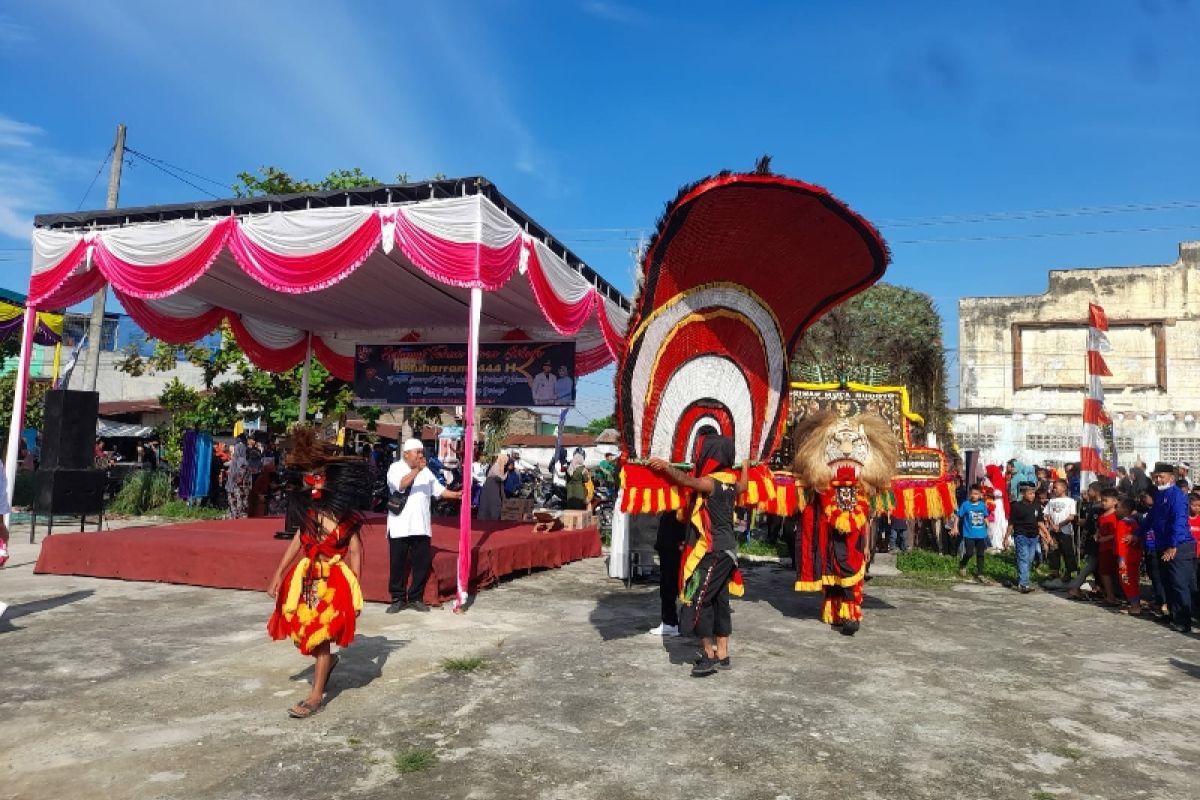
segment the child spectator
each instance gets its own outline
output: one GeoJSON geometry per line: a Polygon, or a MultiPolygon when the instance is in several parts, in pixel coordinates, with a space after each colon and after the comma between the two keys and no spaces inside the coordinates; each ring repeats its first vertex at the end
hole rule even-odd
{"type": "Polygon", "coordinates": [[[951,532],[951,536],[958,536],[961,532],[964,548],[958,570],[960,577],[966,577],[966,567],[973,553],[976,561],[975,577],[977,581],[983,582],[984,560],[989,541],[988,534],[988,510],[983,498],[981,487],[977,484],[971,486],[967,500],[957,510],[954,519],[954,527],[951,532]]]}
{"type": "MultiPolygon", "coordinates": [[[[1040,486],[1035,491],[1034,501],[1039,511],[1039,519],[1041,523],[1039,536],[1041,541],[1040,546],[1035,554],[1034,564],[1046,564],[1053,549],[1053,540],[1048,530],[1048,526],[1045,522],[1045,509],[1049,499],[1049,489],[1040,486]]],[[[1046,482],[1045,486],[1050,485],[1046,482]]]]}
{"type": "Polygon", "coordinates": [[[1093,481],[1088,486],[1079,502],[1079,518],[1080,550],[1083,560],[1076,575],[1068,584],[1068,597],[1077,600],[1087,599],[1080,593],[1083,586],[1092,576],[1096,579],[1092,586],[1094,591],[1099,589],[1100,575],[1098,568],[1099,559],[1097,538],[1099,518],[1103,512],[1101,497],[1101,484],[1097,481],[1093,481]]]}
{"type": "Polygon", "coordinates": [[[1140,540],[1136,534],[1140,521],[1136,515],[1136,502],[1130,497],[1121,497],[1117,504],[1117,513],[1119,520],[1114,545],[1117,581],[1130,607],[1125,612],[1136,617],[1141,614],[1140,586],[1141,548],[1140,540]]]}
{"type": "Polygon", "coordinates": [[[1066,588],[1078,567],[1076,556],[1074,530],[1078,511],[1076,500],[1069,496],[1069,483],[1063,479],[1056,479],[1052,485],[1053,495],[1046,505],[1044,513],[1047,524],[1058,548],[1050,553],[1049,560],[1051,574],[1045,585],[1049,588],[1066,588]],[[1060,561],[1062,566],[1060,574],[1060,561]]]}
{"type": "Polygon", "coordinates": [[[1117,605],[1117,598],[1114,590],[1117,567],[1116,540],[1120,532],[1120,518],[1117,513],[1118,495],[1116,488],[1106,488],[1100,491],[1100,501],[1101,513],[1097,520],[1095,537],[1096,549],[1096,573],[1104,593],[1106,605],[1117,605]]]}

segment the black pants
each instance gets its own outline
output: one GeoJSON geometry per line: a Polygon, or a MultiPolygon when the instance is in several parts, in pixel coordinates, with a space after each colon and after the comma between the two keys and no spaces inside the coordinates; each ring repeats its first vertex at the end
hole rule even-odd
{"type": "Polygon", "coordinates": [[[659,557],[660,576],[659,589],[661,604],[661,620],[663,624],[679,627],[679,620],[677,606],[677,598],[679,591],[679,573],[681,566],[681,551],[677,545],[669,544],[661,548],[656,547],[659,557]]]}
{"type": "Polygon", "coordinates": [[[728,582],[736,566],[735,562],[727,553],[707,553],[696,567],[700,577],[701,587],[693,601],[696,635],[706,638],[732,635],[732,620],[728,589],[728,582]]]}
{"type": "Polygon", "coordinates": [[[432,555],[430,536],[407,536],[389,539],[389,590],[392,601],[413,602],[422,600],[426,584],[430,574],[432,555]],[[405,571],[411,572],[411,579],[408,592],[405,589],[405,571]]]}
{"type": "Polygon", "coordinates": [[[973,554],[976,561],[976,568],[975,573],[977,577],[983,575],[984,561],[985,554],[989,541],[987,538],[964,538],[963,543],[965,549],[959,563],[959,569],[965,569],[973,554]]]}
{"type": "MultiPolygon", "coordinates": [[[[1196,543],[1192,541],[1179,545],[1176,549],[1176,554],[1171,561],[1164,562],[1160,560],[1160,572],[1172,621],[1183,627],[1192,627],[1192,596],[1191,592],[1196,554],[1196,543]]],[[[1161,559],[1161,554],[1156,553],[1153,557],[1161,559]]]]}
{"type": "Polygon", "coordinates": [[[1049,558],[1050,569],[1060,573],[1061,578],[1065,580],[1075,573],[1078,568],[1073,532],[1073,528],[1065,525],[1060,531],[1053,534],[1054,538],[1058,545],[1058,549],[1051,552],[1049,558]],[[1062,566],[1060,571],[1060,561],[1062,566]]]}
{"type": "Polygon", "coordinates": [[[1167,589],[1163,574],[1165,565],[1157,551],[1147,550],[1143,556],[1142,562],[1148,579],[1151,583],[1154,596],[1154,611],[1156,615],[1161,607],[1168,605],[1167,589]]]}

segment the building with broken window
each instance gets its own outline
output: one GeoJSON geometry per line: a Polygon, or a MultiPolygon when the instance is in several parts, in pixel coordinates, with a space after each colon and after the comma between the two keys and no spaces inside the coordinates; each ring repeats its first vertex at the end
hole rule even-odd
{"type": "Polygon", "coordinates": [[[1176,262],[1165,265],[1085,268],[1050,271],[1048,290],[1042,295],[962,298],[959,302],[960,395],[953,426],[959,448],[979,450],[986,463],[1000,463],[1014,457],[1034,464],[1078,461],[1081,439],[1089,301],[1101,305],[1107,313],[1112,350],[1104,355],[1113,376],[1102,378],[1107,410],[1112,418],[1119,465],[1155,460],[1200,462],[1200,242],[1182,242],[1176,262]]]}

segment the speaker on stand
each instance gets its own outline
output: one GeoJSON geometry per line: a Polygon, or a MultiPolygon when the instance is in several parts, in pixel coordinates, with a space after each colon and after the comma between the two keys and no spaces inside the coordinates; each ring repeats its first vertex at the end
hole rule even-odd
{"type": "Polygon", "coordinates": [[[103,524],[105,472],[94,468],[94,453],[99,397],[98,393],[66,390],[52,390],[46,393],[41,462],[34,481],[34,502],[32,507],[30,541],[35,542],[37,516],[46,515],[48,523],[48,535],[52,533],[55,515],[79,516],[82,532],[89,514],[98,514],[97,531],[103,524]]]}

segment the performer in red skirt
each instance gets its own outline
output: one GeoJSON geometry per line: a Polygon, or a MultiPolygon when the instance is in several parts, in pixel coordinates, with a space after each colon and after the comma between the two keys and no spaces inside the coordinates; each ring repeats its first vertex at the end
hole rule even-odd
{"type": "Polygon", "coordinates": [[[370,483],[366,462],[355,460],[327,460],[311,429],[301,428],[294,434],[295,444],[288,466],[308,469],[305,482],[308,491],[296,495],[305,506],[300,532],[290,542],[267,590],[277,601],[267,627],[273,639],[291,638],[302,654],[316,658],[311,693],[287,711],[294,718],[308,718],[322,709],[326,684],[340,657],[331,653],[331,644],[346,648],[355,636],[356,618],[363,605],[359,581],[363,551],[359,532],[364,520],[358,509],[367,505],[370,483]]]}

